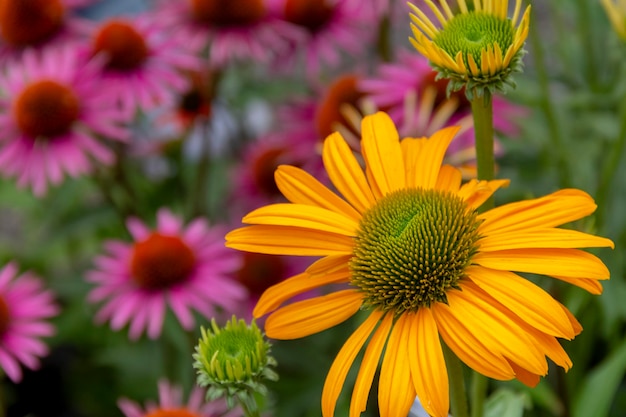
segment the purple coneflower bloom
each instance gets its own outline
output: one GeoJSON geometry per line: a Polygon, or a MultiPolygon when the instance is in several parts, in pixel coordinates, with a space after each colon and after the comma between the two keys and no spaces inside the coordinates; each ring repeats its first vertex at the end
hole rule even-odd
{"type": "Polygon", "coordinates": [[[94,261],[96,269],[88,273],[87,280],[97,285],[88,296],[90,302],[106,302],[96,316],[97,321],[102,322],[110,319],[111,329],[118,330],[128,323],[130,339],[136,339],[146,330],[149,337],[153,339],[160,336],[167,304],[171,308],[183,328],[190,330],[194,327],[193,309],[210,319],[217,315],[221,308],[226,314],[238,311],[240,302],[246,298],[246,290],[230,276],[240,265],[240,255],[224,247],[222,230],[211,228],[203,218],[197,218],[185,227],[179,219],[166,209],[160,209],[157,214],[157,225],[154,231],[137,218],[127,220],[127,227],[133,238],[133,243],[114,240],[105,243],[106,254],[98,256],[94,261]]]}
{"type": "Polygon", "coordinates": [[[58,314],[59,310],[54,302],[52,292],[44,289],[41,281],[28,272],[17,276],[17,264],[10,263],[0,270],[0,367],[13,382],[19,382],[22,378],[21,364],[30,369],[37,369],[39,365],[39,358],[48,354],[48,347],[39,338],[54,335],[54,326],[45,320],[58,314]]]}
{"type": "Polygon", "coordinates": [[[16,177],[19,186],[30,186],[36,195],[44,195],[49,184],[60,184],[66,174],[77,176],[91,172],[94,161],[100,164],[111,164],[115,158],[113,152],[102,143],[100,137],[116,140],[125,140],[129,133],[124,125],[128,118],[108,101],[97,77],[98,67],[96,61],[84,61],[68,46],[61,48],[47,48],[39,51],[27,50],[19,60],[12,61],[0,76],[0,89],[4,94],[0,99],[0,172],[8,176],[16,177]]]}

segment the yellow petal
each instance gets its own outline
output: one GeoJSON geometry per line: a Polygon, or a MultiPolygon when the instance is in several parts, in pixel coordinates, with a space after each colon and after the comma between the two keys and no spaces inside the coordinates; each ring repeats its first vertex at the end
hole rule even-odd
{"type": "Polygon", "coordinates": [[[401,189],[405,187],[405,179],[404,162],[399,142],[398,132],[393,122],[387,114],[380,112],[365,117],[362,122],[362,151],[366,164],[367,170],[371,173],[371,177],[382,194],[385,195],[391,192],[401,189]]]}
{"type": "Polygon", "coordinates": [[[428,138],[404,138],[400,143],[402,152],[404,159],[406,188],[417,188],[416,181],[422,168],[417,165],[417,163],[420,153],[428,138]]]}
{"type": "Polygon", "coordinates": [[[533,228],[542,228],[555,227],[584,217],[594,212],[596,208],[594,201],[588,194],[579,190],[565,189],[540,198],[506,204],[487,211],[479,216],[482,221],[481,230],[485,234],[509,232],[519,230],[527,230],[533,228]]]}
{"type": "Polygon", "coordinates": [[[513,369],[515,373],[515,378],[527,386],[533,388],[539,383],[540,379],[540,375],[531,372],[518,365],[511,361],[510,364],[513,369]]]}
{"type": "Polygon", "coordinates": [[[472,179],[461,187],[458,192],[458,194],[467,204],[471,209],[476,209],[495,193],[499,188],[508,186],[510,181],[505,179],[503,180],[491,180],[489,181],[472,179]]]}
{"type": "MultiPolygon", "coordinates": [[[[386,314],[380,325],[373,335],[367,346],[354,386],[350,406],[350,417],[360,417],[362,412],[365,411],[369,394],[384,346],[392,326],[393,318],[393,314],[386,314]]],[[[377,314],[380,316],[380,312],[373,312],[372,315],[377,314]]]]}
{"type": "Polygon", "coordinates": [[[424,143],[416,161],[417,170],[416,187],[421,187],[425,189],[431,189],[435,187],[440,173],[444,156],[450,143],[460,128],[456,126],[444,128],[436,132],[424,143]]]}
{"type": "Polygon", "coordinates": [[[326,232],[287,226],[254,225],[233,230],[226,235],[226,246],[232,248],[244,251],[268,254],[308,256],[346,255],[351,254],[354,246],[353,238],[326,232]]]}
{"type": "Polygon", "coordinates": [[[569,249],[548,248],[544,249],[517,249],[478,253],[472,258],[472,262],[493,269],[532,273],[539,274],[604,279],[608,279],[610,275],[609,271],[599,258],[591,254],[578,249],[569,249]]]}
{"type": "Polygon", "coordinates": [[[614,248],[613,242],[609,239],[573,230],[552,228],[541,228],[524,231],[522,230],[511,233],[499,233],[495,232],[486,236],[479,226],[478,232],[485,236],[479,241],[480,245],[480,251],[483,252],[512,249],[537,248],[576,248],[599,247],[609,247],[614,248]]]}
{"type": "Polygon", "coordinates": [[[448,191],[453,193],[457,193],[461,186],[462,180],[462,176],[461,171],[457,168],[453,166],[449,165],[443,165],[439,173],[435,186],[436,189],[444,191],[448,191]]]}
{"type": "Polygon", "coordinates": [[[336,272],[343,269],[347,269],[349,260],[351,259],[352,255],[336,255],[324,257],[316,261],[307,268],[306,271],[309,275],[313,276],[331,273],[336,272]]]}
{"type": "Polygon", "coordinates": [[[585,278],[577,277],[567,277],[555,275],[549,275],[552,277],[576,286],[585,290],[594,295],[599,295],[603,292],[603,288],[601,283],[596,279],[585,278]]]}
{"type": "Polygon", "coordinates": [[[280,165],[275,172],[275,178],[277,186],[283,195],[292,203],[312,205],[340,213],[357,221],[361,218],[360,214],[350,205],[305,171],[296,167],[285,165],[280,165]]]}
{"type": "Polygon", "coordinates": [[[555,336],[571,339],[576,335],[570,321],[558,302],[549,294],[533,283],[509,271],[499,271],[477,266],[469,266],[465,271],[468,277],[480,288],[518,316],[523,321],[545,333],[555,336]]]}
{"type": "Polygon", "coordinates": [[[568,355],[555,337],[544,333],[535,329],[529,329],[530,335],[535,341],[536,346],[557,365],[563,368],[567,371],[572,367],[572,362],[568,355]]]}
{"type": "Polygon", "coordinates": [[[301,204],[296,204],[273,204],[261,207],[244,216],[242,223],[253,224],[283,226],[291,226],[301,228],[327,232],[347,236],[356,236],[359,225],[357,221],[340,213],[334,212],[324,208],[301,204]]]}
{"type": "Polygon", "coordinates": [[[277,310],[268,317],[265,324],[265,330],[268,337],[283,340],[298,339],[328,329],[346,320],[358,311],[362,303],[362,294],[356,290],[342,290],[326,295],[294,303],[277,310]]]}
{"type": "Polygon", "coordinates": [[[414,401],[416,393],[411,378],[411,371],[408,365],[409,361],[409,355],[407,341],[411,323],[407,321],[408,315],[404,314],[399,316],[396,322],[393,326],[387,345],[380,372],[378,398],[380,417],[395,417],[408,415],[410,408],[414,401]]]}
{"type": "Polygon", "coordinates": [[[474,334],[483,341],[487,347],[534,373],[542,375],[546,375],[548,368],[544,353],[537,349],[533,341],[518,323],[524,323],[512,315],[510,311],[495,303],[491,297],[470,281],[462,281],[462,291],[452,290],[447,293],[451,311],[459,320],[463,320],[466,327],[474,334]]]}
{"type": "Polygon", "coordinates": [[[449,305],[441,303],[435,303],[431,308],[440,334],[447,346],[466,364],[471,368],[484,375],[499,380],[509,380],[514,378],[514,373],[511,367],[507,361],[500,353],[493,350],[490,346],[486,346],[481,338],[468,329],[465,324],[465,319],[459,318],[453,314],[449,305]]]}
{"type": "Polygon", "coordinates": [[[329,274],[314,276],[304,273],[299,274],[285,280],[266,289],[258,301],[253,312],[254,317],[260,317],[278,308],[282,303],[295,296],[325,285],[347,282],[349,282],[350,272],[347,268],[344,270],[329,274]]]}
{"type": "Polygon", "coordinates": [[[327,137],[324,143],[322,156],[325,168],[333,184],[352,206],[361,213],[367,210],[375,201],[374,197],[363,172],[360,166],[346,142],[337,132],[327,137]]]}
{"type": "Polygon", "coordinates": [[[350,369],[355,358],[380,319],[380,314],[374,312],[362,323],[346,341],[334,360],[328,373],[325,381],[321,400],[323,417],[330,417],[334,416],[334,411],[337,400],[341,392],[347,374],[350,369]]]}
{"type": "Polygon", "coordinates": [[[447,417],[449,408],[449,384],[446,365],[435,320],[430,309],[421,307],[414,316],[412,314],[409,326],[408,345],[410,351],[409,362],[413,384],[418,397],[424,408],[433,417],[447,417]]]}

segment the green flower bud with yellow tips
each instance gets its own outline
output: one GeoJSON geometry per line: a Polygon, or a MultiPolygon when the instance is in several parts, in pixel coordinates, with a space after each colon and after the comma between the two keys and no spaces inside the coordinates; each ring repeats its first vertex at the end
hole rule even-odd
{"type": "Polygon", "coordinates": [[[453,12],[447,1],[439,0],[439,6],[432,0],[424,0],[439,24],[434,23],[427,14],[415,5],[409,4],[413,12],[411,26],[414,37],[409,39],[417,50],[429,60],[431,64],[439,73],[439,78],[450,78],[448,87],[451,92],[465,87],[468,99],[492,93],[497,90],[503,91],[507,84],[514,85],[510,75],[521,70],[521,59],[524,53],[523,45],[528,34],[530,14],[530,6],[528,6],[520,19],[521,7],[521,0],[516,0],[513,17],[508,19],[508,0],[474,0],[471,8],[465,0],[457,0],[459,12],[453,12]]]}
{"type": "Polygon", "coordinates": [[[201,337],[197,346],[193,366],[197,371],[197,381],[199,386],[208,387],[206,396],[208,402],[224,396],[231,408],[236,400],[249,415],[258,415],[255,393],[265,396],[268,393],[263,381],[268,380],[275,381],[279,376],[270,368],[276,365],[275,359],[269,355],[271,346],[264,338],[260,330],[254,321],[249,325],[242,319],[238,319],[234,316],[222,329],[212,320],[210,329],[201,328],[201,337]]]}

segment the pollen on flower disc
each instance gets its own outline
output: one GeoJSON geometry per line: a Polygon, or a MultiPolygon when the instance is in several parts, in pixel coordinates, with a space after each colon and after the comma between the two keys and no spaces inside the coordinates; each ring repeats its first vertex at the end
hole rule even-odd
{"type": "Polygon", "coordinates": [[[466,204],[457,196],[435,190],[405,189],[389,194],[380,200],[363,215],[355,241],[354,255],[349,262],[352,273],[351,283],[363,291],[366,305],[382,310],[400,314],[406,311],[416,311],[421,307],[427,307],[436,302],[447,302],[446,292],[452,288],[458,288],[458,284],[477,249],[478,225],[475,212],[468,210],[466,204]]]}
{"type": "Polygon", "coordinates": [[[149,237],[142,241],[135,243],[133,250],[131,262],[131,269],[132,277],[139,287],[148,290],[161,290],[171,287],[176,284],[184,282],[190,277],[196,262],[194,254],[190,248],[177,236],[168,236],[153,232],[149,237]]]}
{"type": "Polygon", "coordinates": [[[315,1],[305,0],[286,0],[285,4],[284,13],[285,19],[289,22],[305,28],[312,33],[314,33],[325,27],[332,17],[336,8],[325,0],[319,0],[315,1]]]}
{"type": "Polygon", "coordinates": [[[185,408],[158,408],[144,415],[144,417],[199,417],[197,414],[185,408]]]}
{"type": "MultiPolygon", "coordinates": [[[[355,75],[349,74],[339,78],[331,84],[316,109],[315,118],[316,127],[320,138],[324,138],[336,131],[335,124],[341,124],[345,126],[350,126],[351,124],[347,122],[341,112],[341,105],[348,104],[358,109],[358,102],[364,95],[357,87],[359,78],[355,75]]],[[[355,135],[360,136],[356,131],[355,135]]]]}
{"type": "Polygon", "coordinates": [[[24,47],[41,43],[45,41],[57,33],[62,26],[65,12],[64,7],[60,0],[0,0],[0,34],[5,42],[15,47],[24,47]]]}
{"type": "Polygon", "coordinates": [[[0,336],[2,336],[8,328],[10,323],[10,314],[8,306],[5,301],[0,295],[0,336]]]}
{"type": "Polygon", "coordinates": [[[120,21],[111,21],[103,26],[96,35],[94,42],[94,55],[102,52],[107,55],[107,68],[121,71],[128,70],[139,67],[146,59],[149,53],[144,37],[128,23],[120,21]]]}
{"type": "Polygon", "coordinates": [[[22,132],[33,137],[53,137],[66,133],[78,117],[80,110],[79,101],[71,88],[51,80],[43,80],[28,85],[17,98],[14,106],[17,125],[22,132]]]}
{"type": "Polygon", "coordinates": [[[192,12],[195,19],[200,22],[220,27],[229,27],[244,26],[256,23],[264,17],[266,13],[266,9],[262,0],[191,0],[192,12]]]}

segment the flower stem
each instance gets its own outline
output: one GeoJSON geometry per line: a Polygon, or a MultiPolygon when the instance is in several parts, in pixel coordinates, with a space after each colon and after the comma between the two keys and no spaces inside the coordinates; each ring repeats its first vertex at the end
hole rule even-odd
{"type": "Polygon", "coordinates": [[[459,359],[450,349],[445,343],[442,343],[443,352],[445,359],[450,386],[450,394],[451,412],[454,417],[469,417],[467,403],[467,396],[464,382],[463,369],[463,364],[459,359]]]}
{"type": "MultiPolygon", "coordinates": [[[[475,134],[475,143],[478,177],[479,180],[493,180],[495,176],[494,143],[493,112],[491,95],[485,94],[471,99],[471,106],[473,118],[475,134]]],[[[487,202],[482,206],[486,209],[493,207],[493,200],[487,202]]]]}
{"type": "Polygon", "coordinates": [[[474,371],[472,375],[471,398],[471,417],[483,417],[484,409],[484,404],[487,392],[488,384],[488,379],[484,376],[474,371]]]}

